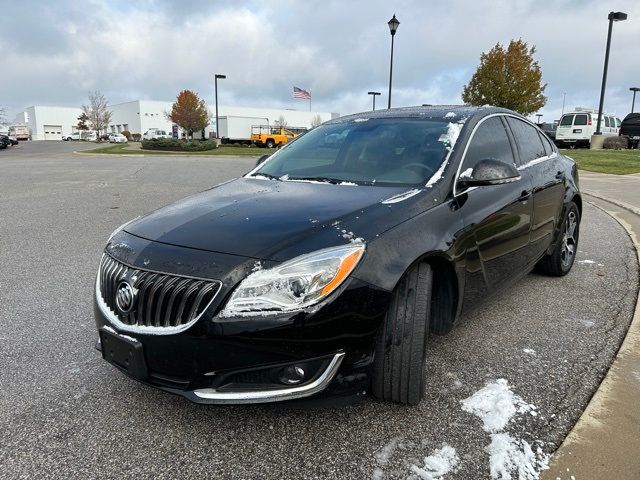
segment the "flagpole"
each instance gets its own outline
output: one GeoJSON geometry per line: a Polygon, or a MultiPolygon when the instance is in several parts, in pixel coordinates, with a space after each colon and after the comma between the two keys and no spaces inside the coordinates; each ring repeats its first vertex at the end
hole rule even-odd
{"type": "Polygon", "coordinates": [[[311,90],[309,90],[309,110],[311,113],[311,90]]]}

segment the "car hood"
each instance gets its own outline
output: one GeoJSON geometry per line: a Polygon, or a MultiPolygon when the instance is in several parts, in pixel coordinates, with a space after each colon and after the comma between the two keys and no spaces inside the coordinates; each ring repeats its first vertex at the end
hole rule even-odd
{"type": "Polygon", "coordinates": [[[149,240],[179,246],[255,258],[281,260],[296,253],[290,247],[294,244],[305,245],[297,249],[303,252],[359,240],[367,241],[421,210],[415,202],[426,190],[411,190],[406,187],[381,187],[309,183],[245,177],[231,181],[179,201],[132,222],[123,229],[128,233],[149,240]]]}

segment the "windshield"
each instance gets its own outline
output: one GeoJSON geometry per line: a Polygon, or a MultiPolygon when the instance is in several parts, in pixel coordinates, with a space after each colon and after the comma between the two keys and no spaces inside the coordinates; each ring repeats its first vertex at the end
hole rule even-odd
{"type": "Polygon", "coordinates": [[[288,180],[306,180],[338,183],[343,182],[373,185],[411,185],[424,184],[440,168],[454,140],[450,132],[459,132],[460,125],[455,124],[453,129],[446,119],[388,118],[324,125],[310,131],[276,154],[253,174],[288,180]]]}

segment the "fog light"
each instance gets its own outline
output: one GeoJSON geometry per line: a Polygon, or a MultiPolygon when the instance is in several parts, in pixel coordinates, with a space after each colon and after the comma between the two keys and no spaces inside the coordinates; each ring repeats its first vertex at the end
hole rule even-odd
{"type": "Polygon", "coordinates": [[[288,366],[284,369],[280,379],[281,382],[288,385],[295,385],[301,383],[304,379],[305,373],[304,369],[299,366],[293,365],[288,366]]]}

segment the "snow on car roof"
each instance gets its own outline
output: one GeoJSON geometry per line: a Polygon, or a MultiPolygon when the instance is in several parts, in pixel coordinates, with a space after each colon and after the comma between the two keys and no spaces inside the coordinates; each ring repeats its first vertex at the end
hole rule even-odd
{"type": "Polygon", "coordinates": [[[345,116],[326,122],[324,124],[331,124],[356,121],[365,121],[370,119],[385,118],[412,118],[467,118],[481,112],[484,113],[511,112],[508,110],[491,106],[450,105],[433,105],[431,106],[418,106],[376,110],[377,111],[368,111],[345,116]]]}

